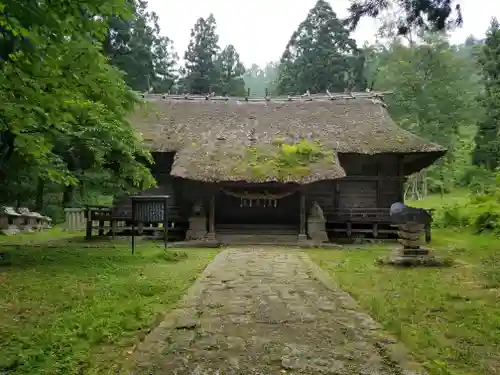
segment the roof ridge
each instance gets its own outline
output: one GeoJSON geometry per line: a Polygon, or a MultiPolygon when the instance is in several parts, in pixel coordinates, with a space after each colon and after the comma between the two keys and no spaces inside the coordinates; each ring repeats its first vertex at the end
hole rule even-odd
{"type": "Polygon", "coordinates": [[[211,101],[262,102],[267,102],[271,101],[276,102],[297,101],[330,100],[341,100],[364,99],[380,100],[383,101],[384,95],[388,95],[393,93],[392,91],[366,92],[330,93],[328,90],[326,93],[312,94],[308,91],[304,95],[291,96],[293,95],[272,97],[269,95],[262,97],[253,97],[247,96],[243,97],[217,96],[214,93],[205,95],[197,95],[185,94],[181,95],[177,94],[163,94],[141,93],[140,96],[145,99],[179,100],[202,101],[211,101]]]}

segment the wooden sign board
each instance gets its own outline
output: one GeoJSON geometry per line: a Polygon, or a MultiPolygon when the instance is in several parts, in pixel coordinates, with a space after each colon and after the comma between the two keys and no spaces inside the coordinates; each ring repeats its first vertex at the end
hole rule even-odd
{"type": "Polygon", "coordinates": [[[134,253],[135,247],[135,234],[139,223],[158,224],[162,224],[164,232],[164,245],[167,249],[168,233],[168,199],[171,197],[167,195],[160,195],[156,196],[135,196],[131,198],[132,202],[132,253],[134,253]]]}

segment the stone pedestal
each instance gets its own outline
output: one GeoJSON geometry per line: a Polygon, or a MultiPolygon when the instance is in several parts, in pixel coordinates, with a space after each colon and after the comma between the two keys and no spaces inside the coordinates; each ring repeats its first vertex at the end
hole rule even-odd
{"type": "Polygon", "coordinates": [[[215,232],[208,232],[205,237],[205,240],[207,241],[214,242],[212,241],[217,241],[216,235],[215,232]]]}
{"type": "Polygon", "coordinates": [[[425,229],[425,224],[409,223],[405,223],[407,224],[402,224],[398,225],[398,242],[406,249],[419,249],[422,244],[422,240],[421,239],[424,233],[425,229]]]}
{"type": "Polygon", "coordinates": [[[186,234],[186,240],[200,240],[205,238],[207,234],[207,221],[205,216],[194,216],[189,219],[189,228],[186,234]]]}
{"type": "Polygon", "coordinates": [[[425,232],[425,224],[409,223],[398,225],[398,241],[401,245],[401,247],[395,249],[387,260],[381,260],[380,263],[401,266],[447,266],[451,264],[450,260],[444,259],[439,259],[434,256],[428,248],[421,247],[423,242],[422,237],[425,232]]]}
{"type": "Polygon", "coordinates": [[[393,263],[406,264],[410,265],[411,264],[418,264],[424,262],[429,258],[430,254],[429,249],[420,248],[416,249],[401,247],[394,250],[391,255],[391,259],[393,263]]]}
{"type": "Polygon", "coordinates": [[[306,234],[305,233],[303,234],[299,234],[298,237],[298,242],[299,244],[303,244],[308,242],[308,238],[306,234]]]}

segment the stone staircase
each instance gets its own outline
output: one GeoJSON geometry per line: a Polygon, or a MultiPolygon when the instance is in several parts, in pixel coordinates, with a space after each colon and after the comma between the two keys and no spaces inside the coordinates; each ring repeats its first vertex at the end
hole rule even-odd
{"type": "Polygon", "coordinates": [[[221,225],[216,225],[216,234],[218,241],[226,245],[291,245],[289,246],[297,245],[299,229],[293,226],[275,225],[262,225],[254,224],[250,225],[244,224],[237,225],[231,224],[221,225]]]}

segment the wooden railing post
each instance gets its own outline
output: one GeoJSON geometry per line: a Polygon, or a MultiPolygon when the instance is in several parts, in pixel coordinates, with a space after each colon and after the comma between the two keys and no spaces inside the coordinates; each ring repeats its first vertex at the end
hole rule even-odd
{"type": "Polygon", "coordinates": [[[307,241],[306,226],[306,196],[302,190],[300,193],[300,214],[299,212],[300,217],[299,219],[300,223],[299,226],[299,230],[298,241],[301,242],[307,241]]]}
{"type": "Polygon", "coordinates": [[[215,226],[215,195],[213,194],[210,198],[209,209],[208,232],[206,238],[209,240],[214,240],[216,239],[215,226]]]}

